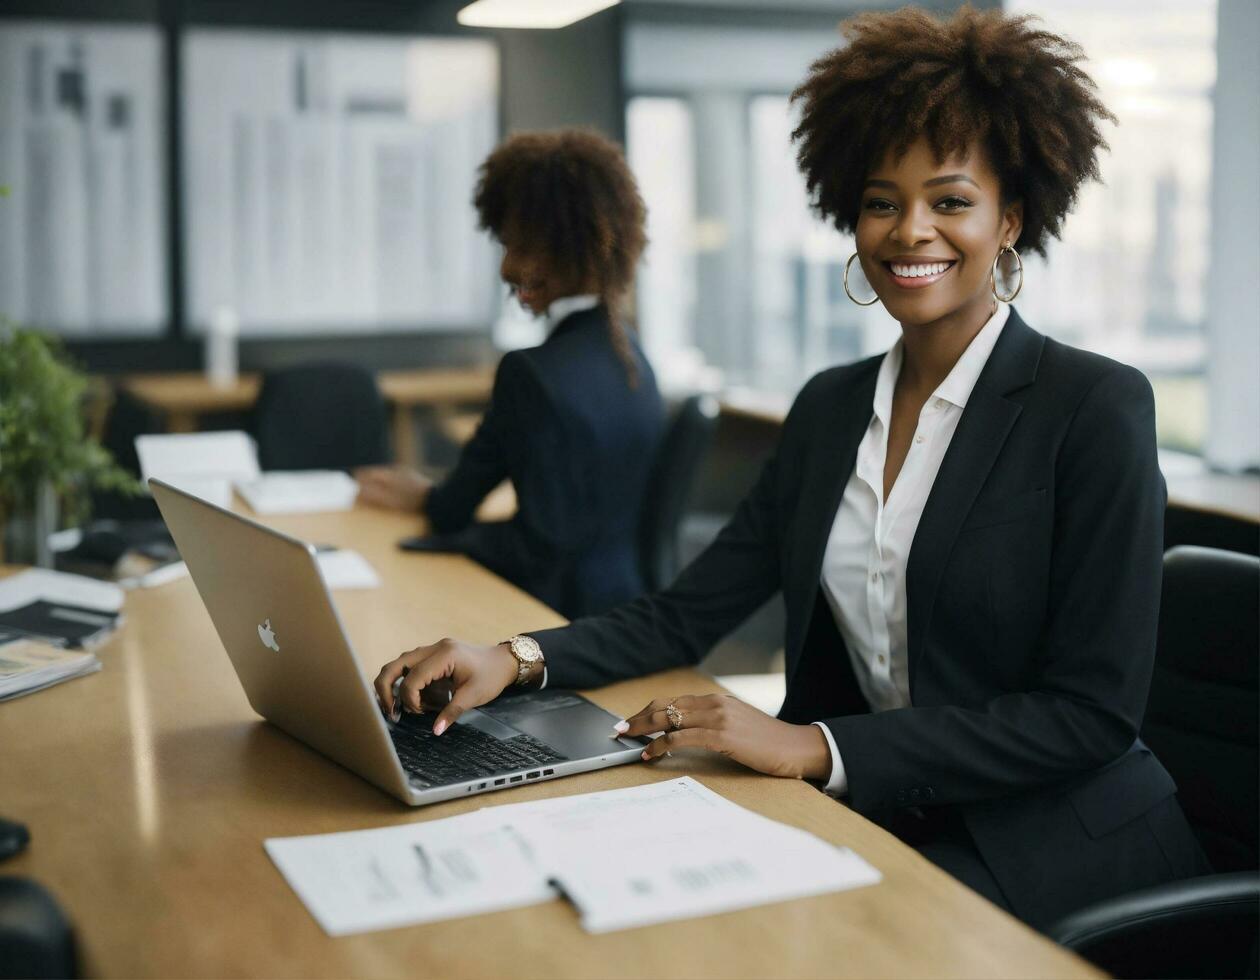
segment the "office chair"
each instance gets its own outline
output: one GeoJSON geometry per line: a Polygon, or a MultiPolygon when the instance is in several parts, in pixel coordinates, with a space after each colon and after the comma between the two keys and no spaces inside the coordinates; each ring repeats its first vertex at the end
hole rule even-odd
{"type": "Polygon", "coordinates": [[[1256,977],[1260,878],[1257,850],[1260,822],[1257,775],[1260,770],[1260,726],[1257,721],[1258,665],[1260,661],[1260,558],[1201,547],[1173,547],[1165,556],[1156,663],[1141,737],[1176,780],[1181,804],[1217,874],[1183,880],[1106,900],[1071,914],[1049,930],[1048,935],[1118,977],[1256,977]]]}
{"type": "Polygon", "coordinates": [[[252,426],[258,445],[260,464],[264,470],[343,469],[388,462],[390,458],[387,410],[372,373],[356,366],[341,364],[312,364],[266,373],[254,413],[252,426]]]}
{"type": "Polygon", "coordinates": [[[687,398],[674,413],[657,452],[646,488],[639,528],[639,553],[640,567],[648,592],[655,591],[668,585],[679,571],[678,548],[679,530],[700,463],[712,440],[717,424],[719,412],[717,401],[709,395],[694,395],[687,398]]]}
{"type": "Polygon", "coordinates": [[[35,882],[17,876],[0,876],[0,980],[11,978],[61,978],[77,976],[75,943],[70,924],[52,896],[35,882]]]}

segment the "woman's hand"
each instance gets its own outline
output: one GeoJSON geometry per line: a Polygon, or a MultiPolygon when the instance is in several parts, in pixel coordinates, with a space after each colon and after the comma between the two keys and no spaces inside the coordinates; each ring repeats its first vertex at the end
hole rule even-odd
{"type": "Polygon", "coordinates": [[[374,683],[379,702],[387,716],[396,720],[401,710],[417,713],[423,710],[422,696],[425,689],[436,683],[450,690],[450,699],[443,707],[433,725],[434,735],[440,735],[466,710],[489,702],[517,680],[518,662],[506,644],[495,646],[478,646],[451,639],[444,639],[435,644],[411,650],[383,666],[374,683]],[[396,700],[393,686],[401,678],[396,700]]]}
{"type": "Polygon", "coordinates": [[[420,513],[433,482],[417,472],[400,467],[380,466],[369,466],[356,469],[353,475],[359,484],[358,501],[371,506],[413,513],[420,513]]]}
{"type": "Polygon", "coordinates": [[[626,736],[645,736],[656,731],[665,731],[643,753],[644,761],[658,758],[675,748],[696,747],[719,753],[762,773],[782,777],[826,780],[830,777],[832,761],[826,738],[816,725],[795,725],[780,721],[729,695],[680,696],[671,700],[655,700],[624,722],[626,736]],[[681,717],[681,727],[674,729],[667,707],[671,703],[681,717]]]}

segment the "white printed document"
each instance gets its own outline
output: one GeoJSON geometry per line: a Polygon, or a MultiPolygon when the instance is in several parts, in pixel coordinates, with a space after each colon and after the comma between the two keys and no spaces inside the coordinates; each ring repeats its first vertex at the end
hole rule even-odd
{"type": "Polygon", "coordinates": [[[809,833],[765,818],[730,802],[688,776],[667,782],[505,808],[502,817],[530,843],[537,861],[578,910],[585,930],[598,933],[717,913],[879,883],[881,874],[851,850],[834,846],[809,833]]]}
{"type": "Polygon", "coordinates": [[[267,852],[324,930],[334,936],[488,912],[542,902],[560,895],[574,903],[588,932],[602,932],[718,913],[878,883],[881,874],[853,852],[734,805],[689,777],[626,789],[486,808],[472,814],[394,828],[265,841],[267,852]]]}
{"type": "Polygon", "coordinates": [[[515,832],[481,816],[481,812],[447,819],[365,831],[266,840],[265,850],[326,933],[335,936],[434,921],[535,904],[553,899],[556,894],[535,866],[515,832]]]}
{"type": "Polygon", "coordinates": [[[321,574],[329,590],[371,589],[378,588],[381,582],[377,573],[368,561],[358,552],[350,549],[335,549],[326,551],[318,551],[316,557],[321,574]]]}

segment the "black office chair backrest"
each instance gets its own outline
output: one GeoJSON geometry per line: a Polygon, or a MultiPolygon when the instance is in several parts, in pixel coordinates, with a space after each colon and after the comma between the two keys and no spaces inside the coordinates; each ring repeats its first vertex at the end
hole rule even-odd
{"type": "Polygon", "coordinates": [[[373,375],[360,367],[341,364],[314,364],[280,370],[266,374],[254,413],[254,433],[258,443],[260,464],[264,470],[344,469],[387,462],[390,458],[386,408],[373,375]]]}
{"type": "Polygon", "coordinates": [[[1260,653],[1260,558],[1201,547],[1184,546],[1171,549],[1165,556],[1156,663],[1142,737],[1178,783],[1180,803],[1217,872],[1256,870],[1260,812],[1257,775],[1260,771],[1260,730],[1257,706],[1260,653]]]}
{"type": "Polygon", "coordinates": [[[640,566],[648,591],[655,591],[669,584],[679,570],[678,547],[680,527],[700,463],[712,440],[718,420],[719,410],[716,400],[707,394],[687,397],[673,414],[658,449],[645,492],[639,527],[639,550],[640,566]]]}
{"type": "Polygon", "coordinates": [[[0,980],[12,978],[65,978],[78,976],[76,949],[73,931],[70,923],[54,898],[36,882],[22,877],[0,875],[0,980]]]}

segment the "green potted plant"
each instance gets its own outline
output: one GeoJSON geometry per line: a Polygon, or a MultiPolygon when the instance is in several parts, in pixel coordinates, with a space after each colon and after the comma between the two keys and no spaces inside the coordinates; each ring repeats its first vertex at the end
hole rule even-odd
{"type": "Polygon", "coordinates": [[[73,523],[86,518],[92,489],[132,492],[139,488],[135,479],[115,463],[109,452],[85,433],[83,402],[88,380],[68,362],[57,340],[32,330],[16,328],[0,317],[0,560],[12,563],[52,565],[47,543],[48,535],[57,528],[59,510],[73,523]]]}

